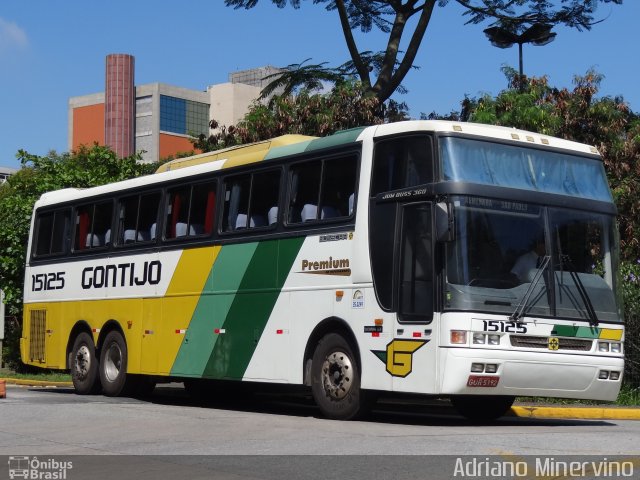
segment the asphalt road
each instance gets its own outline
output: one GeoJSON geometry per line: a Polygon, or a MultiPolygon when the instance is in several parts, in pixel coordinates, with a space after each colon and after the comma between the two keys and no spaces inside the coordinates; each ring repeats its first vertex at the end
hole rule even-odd
{"type": "MultiPolygon", "coordinates": [[[[46,458],[74,458],[79,465],[64,478],[82,478],[80,466],[91,471],[91,478],[127,478],[135,470],[135,478],[228,478],[232,479],[303,478],[449,478],[457,457],[484,459],[559,458],[565,455],[590,455],[597,459],[612,458],[616,455],[632,455],[640,459],[640,422],[619,420],[570,420],[519,418],[503,418],[491,424],[471,424],[443,405],[428,405],[412,399],[384,403],[365,421],[340,422],[323,419],[310,401],[301,396],[251,392],[206,402],[192,400],[181,388],[159,387],[147,400],[76,395],[72,389],[24,387],[9,385],[6,399],[0,399],[0,455],[46,458]],[[101,457],[97,455],[124,455],[144,457],[101,457]],[[113,464],[123,470],[114,477],[113,464]]],[[[0,462],[0,480],[8,473],[0,462]]],[[[633,459],[636,473],[640,473],[640,463],[633,459]]]]}

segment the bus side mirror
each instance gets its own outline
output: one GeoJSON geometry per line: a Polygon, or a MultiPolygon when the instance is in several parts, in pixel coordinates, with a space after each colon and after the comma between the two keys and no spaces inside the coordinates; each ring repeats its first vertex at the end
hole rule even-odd
{"type": "Polygon", "coordinates": [[[439,242],[449,242],[454,240],[454,216],[450,204],[445,202],[440,202],[435,205],[435,214],[436,240],[439,242]]]}

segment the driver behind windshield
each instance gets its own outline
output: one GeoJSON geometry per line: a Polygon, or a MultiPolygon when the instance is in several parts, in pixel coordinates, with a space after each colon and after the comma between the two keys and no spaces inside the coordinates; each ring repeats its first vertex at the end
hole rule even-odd
{"type": "Polygon", "coordinates": [[[510,272],[515,275],[522,282],[530,282],[535,274],[536,269],[540,267],[546,253],[544,238],[542,236],[538,236],[531,245],[529,251],[517,258],[510,272]]]}

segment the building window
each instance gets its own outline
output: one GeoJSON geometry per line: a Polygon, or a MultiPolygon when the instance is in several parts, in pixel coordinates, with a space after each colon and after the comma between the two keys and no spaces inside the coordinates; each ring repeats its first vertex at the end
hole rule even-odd
{"type": "Polygon", "coordinates": [[[160,130],[162,131],[186,135],[208,134],[209,110],[209,105],[202,103],[170,96],[160,95],[160,130]]]}

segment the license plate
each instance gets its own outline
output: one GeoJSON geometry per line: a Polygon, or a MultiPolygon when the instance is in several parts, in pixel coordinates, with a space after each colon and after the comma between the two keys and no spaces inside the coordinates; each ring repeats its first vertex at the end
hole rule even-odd
{"type": "Polygon", "coordinates": [[[467,386],[470,387],[497,387],[499,380],[499,376],[485,376],[471,375],[468,377],[467,386]]]}

